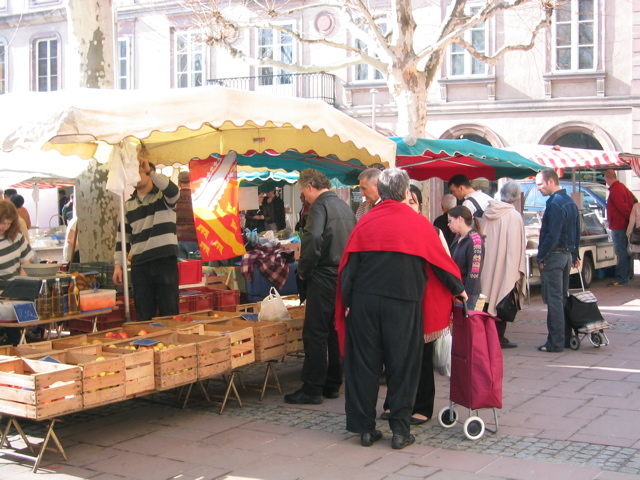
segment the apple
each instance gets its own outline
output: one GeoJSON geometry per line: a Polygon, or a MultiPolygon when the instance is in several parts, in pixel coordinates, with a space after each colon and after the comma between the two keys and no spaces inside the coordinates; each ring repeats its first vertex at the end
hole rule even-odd
{"type": "Polygon", "coordinates": [[[193,321],[192,317],[191,317],[187,315],[188,316],[185,316],[183,321],[187,322],[191,322],[193,321]]]}
{"type": "Polygon", "coordinates": [[[131,337],[130,336],[127,332],[123,331],[124,332],[120,332],[117,336],[122,339],[126,339],[131,337]]]}
{"type": "Polygon", "coordinates": [[[141,330],[136,334],[139,336],[143,335],[147,335],[149,332],[147,330],[143,329],[141,330]]]}
{"type": "Polygon", "coordinates": [[[181,315],[177,315],[173,317],[173,320],[176,321],[183,321],[183,319],[181,315]]]}
{"type": "Polygon", "coordinates": [[[114,332],[107,332],[105,335],[106,338],[117,338],[118,336],[119,335],[114,332]]]}
{"type": "Polygon", "coordinates": [[[96,358],[96,361],[101,361],[106,360],[106,358],[102,356],[100,356],[96,358]]]}

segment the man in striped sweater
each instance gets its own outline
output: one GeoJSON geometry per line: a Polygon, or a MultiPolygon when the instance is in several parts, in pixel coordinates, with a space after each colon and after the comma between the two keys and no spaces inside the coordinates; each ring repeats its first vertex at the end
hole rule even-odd
{"type": "MultiPolygon", "coordinates": [[[[149,320],[156,316],[156,310],[161,317],[179,314],[179,285],[177,261],[177,243],[175,206],[179,196],[179,188],[167,177],[155,171],[155,167],[141,152],[139,159],[140,163],[139,172],[141,178],[134,193],[125,203],[125,226],[127,250],[131,255],[131,278],[138,321],[149,320]]],[[[113,280],[116,285],[123,285],[122,247],[120,239],[116,242],[115,263],[113,280]]]]}

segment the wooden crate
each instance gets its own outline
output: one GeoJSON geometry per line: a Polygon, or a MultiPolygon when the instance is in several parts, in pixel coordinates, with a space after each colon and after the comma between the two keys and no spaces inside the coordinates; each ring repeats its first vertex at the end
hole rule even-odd
{"type": "MultiPolygon", "coordinates": [[[[123,356],[115,353],[103,351],[100,345],[79,348],[93,348],[94,351],[84,351],[76,350],[47,353],[47,355],[66,365],[80,366],[82,370],[82,388],[83,408],[87,409],[120,401],[126,399],[125,386],[125,362],[123,356]]],[[[27,358],[38,359],[43,355],[31,353],[27,358]]]]}
{"type": "Polygon", "coordinates": [[[230,372],[232,370],[231,363],[231,344],[229,336],[209,336],[185,334],[180,334],[178,339],[182,342],[195,343],[197,347],[198,365],[198,379],[203,380],[218,375],[230,372]]]}
{"type": "Polygon", "coordinates": [[[115,348],[105,347],[105,351],[119,354],[123,356],[125,363],[125,395],[129,398],[136,396],[144,395],[155,391],[154,358],[154,354],[153,350],[133,350],[121,348],[117,344],[115,348]]]}
{"type": "Polygon", "coordinates": [[[38,345],[39,349],[32,346],[37,344],[24,344],[16,347],[9,345],[0,346],[0,355],[11,357],[23,357],[37,355],[39,358],[44,356],[51,352],[56,352],[59,350],[54,350],[51,345],[51,342],[38,342],[43,345],[38,345]]]}
{"type": "MultiPolygon", "coordinates": [[[[89,334],[79,334],[81,335],[67,336],[53,339],[48,341],[54,350],[62,350],[79,346],[96,345],[100,345],[110,343],[113,339],[94,337],[89,336],[89,334]]],[[[40,342],[31,345],[39,345],[45,342],[40,342]]]]}
{"type": "MultiPolygon", "coordinates": [[[[178,332],[157,332],[144,337],[155,340],[163,344],[167,348],[159,349],[157,344],[152,347],[145,348],[140,346],[137,350],[147,350],[153,352],[154,360],[154,367],[155,389],[161,391],[192,383],[197,380],[197,370],[198,360],[196,343],[184,343],[178,332]]],[[[125,348],[137,345],[130,343],[135,340],[118,342],[115,348],[125,348]]]]}
{"type": "Polygon", "coordinates": [[[286,348],[287,334],[285,323],[280,321],[276,322],[260,321],[248,321],[236,318],[231,318],[219,324],[224,325],[231,325],[235,327],[244,327],[253,329],[255,348],[255,361],[262,362],[273,360],[278,360],[286,355],[286,348]]]}
{"type": "Polygon", "coordinates": [[[302,340],[294,340],[292,341],[288,341],[286,344],[286,353],[289,354],[303,352],[304,350],[304,345],[302,340]]]}
{"type": "Polygon", "coordinates": [[[20,358],[0,362],[0,413],[38,420],[50,418],[82,409],[82,371],[80,367],[20,358]]]}
{"type": "Polygon", "coordinates": [[[152,327],[144,322],[127,322],[120,327],[98,332],[96,333],[87,334],[87,339],[91,342],[96,338],[105,343],[121,340],[121,338],[113,337],[107,335],[126,333],[130,339],[140,338],[151,333],[163,332],[171,330],[171,328],[167,326],[163,328],[161,327],[152,327]],[[146,330],[146,334],[139,335],[140,330],[146,330]]]}
{"type": "Polygon", "coordinates": [[[216,323],[203,324],[203,331],[201,335],[212,336],[217,336],[224,335],[228,337],[230,342],[231,366],[234,369],[255,362],[255,345],[253,332],[252,328],[229,325],[220,325],[216,323]]]}

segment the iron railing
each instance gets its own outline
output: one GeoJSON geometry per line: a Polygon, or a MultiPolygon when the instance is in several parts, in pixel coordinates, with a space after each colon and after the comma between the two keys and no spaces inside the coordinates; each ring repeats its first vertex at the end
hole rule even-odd
{"type": "Polygon", "coordinates": [[[327,73],[311,73],[295,74],[283,73],[276,75],[266,75],[246,77],[220,78],[207,80],[208,85],[218,85],[230,88],[303,98],[312,99],[319,99],[335,107],[335,76],[327,73]]]}

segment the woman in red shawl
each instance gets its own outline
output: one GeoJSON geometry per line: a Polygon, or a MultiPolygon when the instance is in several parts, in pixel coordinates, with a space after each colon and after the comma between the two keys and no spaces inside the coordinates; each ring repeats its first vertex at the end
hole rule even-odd
{"type": "Polygon", "coordinates": [[[409,184],[407,173],[400,169],[388,169],[381,173],[378,183],[378,190],[383,201],[370,210],[357,224],[348,241],[339,269],[336,308],[336,326],[345,358],[347,430],[361,434],[361,445],[369,446],[383,436],[375,427],[378,381],[384,364],[387,378],[387,396],[390,408],[389,424],[393,433],[392,448],[400,449],[412,444],[416,439],[410,432],[410,420],[417,391],[424,335],[443,330],[449,323],[453,294],[464,294],[458,268],[445,251],[434,228],[425,217],[418,215],[408,206],[403,203],[409,184]],[[427,325],[423,325],[424,311],[429,312],[427,325]]]}

